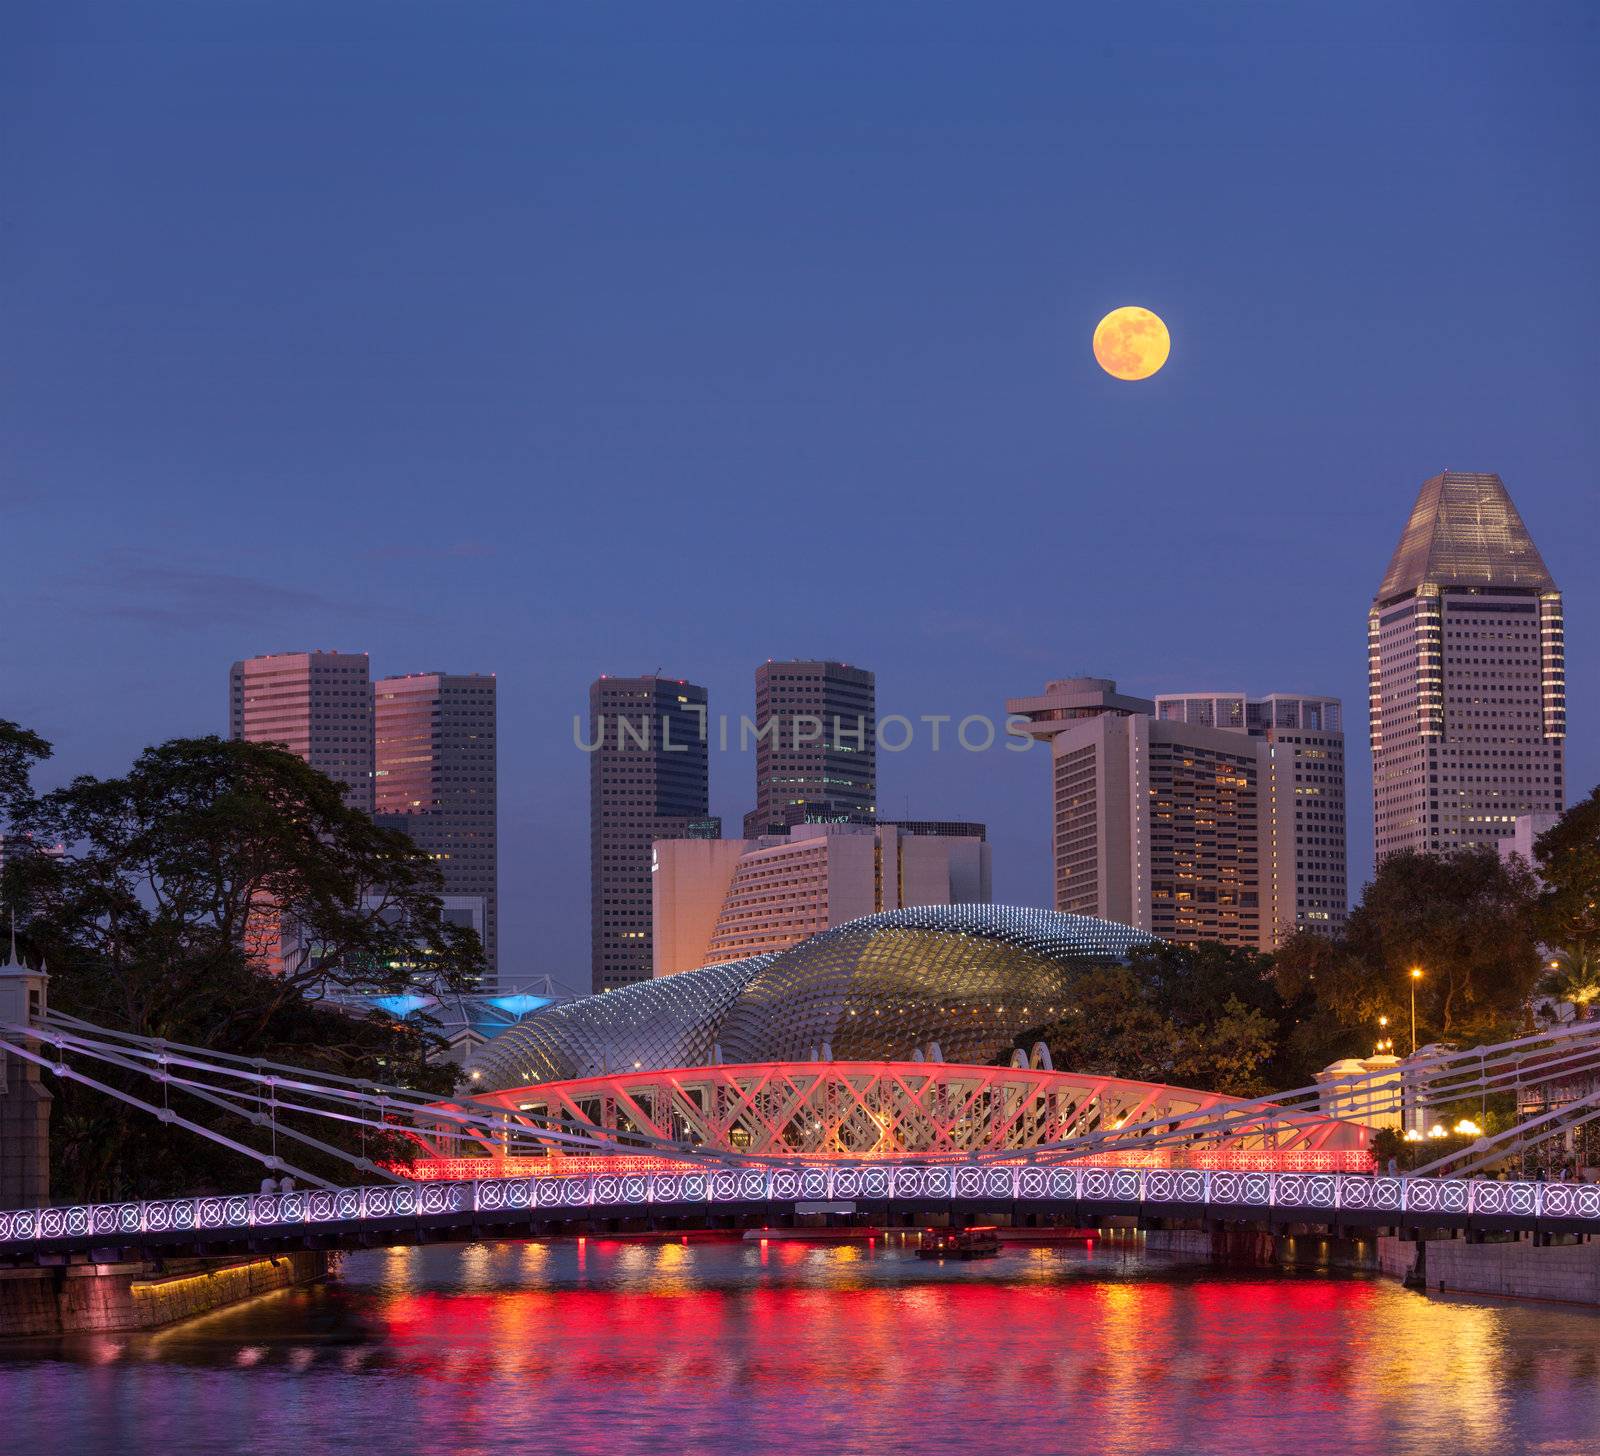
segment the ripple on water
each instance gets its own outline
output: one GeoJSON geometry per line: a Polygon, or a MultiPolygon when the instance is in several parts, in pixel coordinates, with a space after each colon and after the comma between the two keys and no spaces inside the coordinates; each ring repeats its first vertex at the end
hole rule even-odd
{"type": "Polygon", "coordinates": [[[1324,1448],[1346,1455],[1592,1451],[1600,1423],[1600,1318],[1571,1310],[1431,1299],[1370,1278],[1201,1270],[1108,1246],[1008,1250],[998,1261],[925,1265],[898,1241],[861,1245],[588,1240],[381,1251],[348,1257],[336,1284],[286,1292],[161,1332],[0,1346],[0,1401],[10,1450],[79,1453],[382,1451],[387,1456],[532,1450],[616,1456],[637,1452],[972,1452],[998,1450],[1257,1456],[1324,1448]]]}

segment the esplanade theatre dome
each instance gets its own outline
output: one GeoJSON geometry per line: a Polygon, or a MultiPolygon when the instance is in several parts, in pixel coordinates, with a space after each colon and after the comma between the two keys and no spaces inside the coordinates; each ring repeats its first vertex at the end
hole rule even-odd
{"type": "Polygon", "coordinates": [[[698,1066],[717,1060],[732,1063],[799,1061],[824,1053],[839,1061],[903,1060],[936,1042],[945,1061],[983,1065],[1005,1057],[1018,1035],[1055,1018],[1069,1003],[1071,986],[1084,965],[1125,961],[1133,948],[1154,938],[1125,925],[1074,914],[982,904],[904,908],[843,923],[783,951],[664,977],[553,1007],[524,1020],[484,1046],[472,1066],[483,1091],[635,1070],[698,1066]]]}

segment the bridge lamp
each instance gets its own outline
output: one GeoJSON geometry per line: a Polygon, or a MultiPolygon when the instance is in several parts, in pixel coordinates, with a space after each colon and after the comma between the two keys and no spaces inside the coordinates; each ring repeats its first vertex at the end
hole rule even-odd
{"type": "Polygon", "coordinates": [[[1422,968],[1413,966],[1409,972],[1411,989],[1411,1050],[1414,1055],[1417,1049],[1416,1024],[1416,994],[1417,984],[1424,975],[1422,968]]]}

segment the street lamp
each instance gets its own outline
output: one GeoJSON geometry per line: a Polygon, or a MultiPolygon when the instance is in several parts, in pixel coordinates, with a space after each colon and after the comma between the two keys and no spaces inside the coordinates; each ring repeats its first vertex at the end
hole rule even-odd
{"type": "Polygon", "coordinates": [[[1411,1050],[1414,1055],[1417,1049],[1416,1024],[1416,990],[1418,981],[1423,977],[1424,973],[1420,967],[1412,967],[1409,973],[1411,986],[1411,1050]]]}

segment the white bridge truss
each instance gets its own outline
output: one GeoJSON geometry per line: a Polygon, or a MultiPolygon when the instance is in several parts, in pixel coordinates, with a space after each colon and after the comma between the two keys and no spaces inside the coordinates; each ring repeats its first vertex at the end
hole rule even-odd
{"type": "Polygon", "coordinates": [[[789,1211],[798,1203],[837,1202],[891,1205],[1066,1210],[1080,1220],[1125,1213],[1373,1226],[1466,1226],[1600,1232],[1600,1186],[1526,1181],[1070,1166],[872,1163],[535,1178],[507,1178],[88,1205],[0,1212],[0,1257],[71,1247],[91,1250],[176,1242],[199,1249],[255,1236],[298,1237],[344,1235],[358,1242],[513,1236],[529,1229],[653,1215],[698,1219],[742,1213],[789,1211]]]}
{"type": "MultiPolygon", "coordinates": [[[[1344,1171],[1365,1171],[1370,1129],[1316,1110],[1284,1110],[1272,1102],[1252,1101],[1188,1088],[1038,1067],[961,1065],[936,1062],[822,1062],[812,1061],[635,1071],[477,1094],[476,1104],[499,1107],[530,1138],[549,1125],[565,1134],[585,1126],[597,1137],[638,1136],[761,1160],[921,1157],[953,1161],[1047,1149],[1080,1139],[1104,1153],[1116,1141],[1132,1156],[1146,1141],[1121,1136],[1128,1127],[1178,1124],[1191,1129],[1186,1145],[1219,1146],[1207,1130],[1223,1113],[1237,1114],[1222,1143],[1235,1152],[1351,1154],[1344,1171]]],[[[499,1151],[487,1137],[484,1152],[499,1151]]]]}

